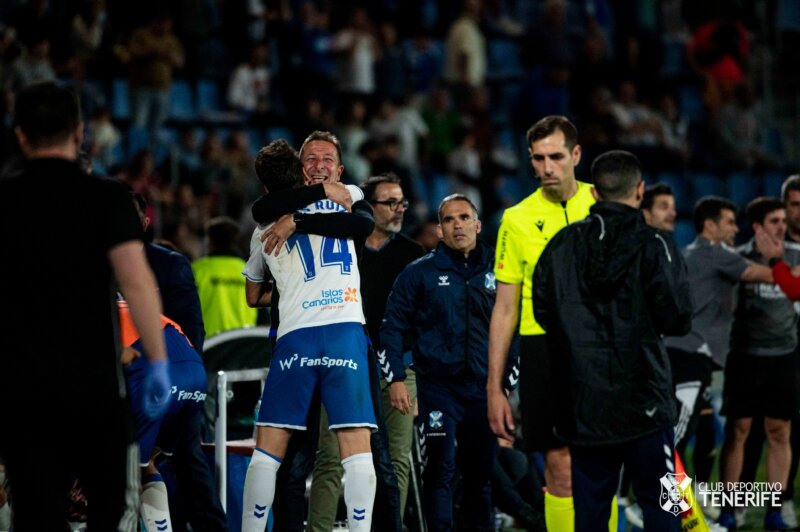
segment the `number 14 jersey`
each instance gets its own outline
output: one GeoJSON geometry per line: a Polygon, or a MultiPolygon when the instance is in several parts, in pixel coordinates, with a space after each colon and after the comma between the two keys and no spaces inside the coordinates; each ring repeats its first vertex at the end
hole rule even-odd
{"type": "MultiPolygon", "coordinates": [[[[275,280],[275,284],[280,294],[279,309],[280,321],[277,333],[278,338],[292,331],[302,328],[348,322],[365,323],[360,292],[360,278],[355,247],[352,239],[343,239],[296,233],[290,237],[277,256],[264,254],[260,236],[269,226],[255,229],[251,241],[251,260],[254,248],[261,248],[261,254],[275,280]]],[[[322,200],[303,208],[300,212],[311,214],[345,212],[344,208],[332,201],[322,200]]],[[[247,272],[252,259],[245,270],[245,275],[251,277],[247,272]]]]}

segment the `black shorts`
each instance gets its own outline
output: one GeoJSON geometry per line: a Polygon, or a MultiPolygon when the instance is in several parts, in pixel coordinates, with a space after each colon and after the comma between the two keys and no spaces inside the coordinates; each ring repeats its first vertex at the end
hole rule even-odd
{"type": "Polygon", "coordinates": [[[796,417],[797,409],[797,362],[794,354],[775,356],[756,356],[734,352],[729,356],[725,370],[725,378],[722,414],[732,419],[749,418],[761,416],[777,419],[790,420],[796,417]]]}
{"type": "Polygon", "coordinates": [[[556,395],[550,373],[550,360],[547,348],[545,335],[521,336],[520,378],[519,391],[520,395],[523,438],[527,450],[543,452],[556,448],[565,447],[566,443],[554,433],[557,411],[554,405],[554,399],[556,395]]]}

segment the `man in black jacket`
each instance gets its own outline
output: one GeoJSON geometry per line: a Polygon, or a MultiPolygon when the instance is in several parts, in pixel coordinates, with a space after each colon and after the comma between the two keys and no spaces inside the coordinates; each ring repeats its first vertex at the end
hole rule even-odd
{"type": "Polygon", "coordinates": [[[635,493],[643,511],[646,530],[680,530],[679,513],[686,509],[683,497],[686,481],[674,475],[673,426],[677,417],[670,368],[661,335],[684,335],[690,330],[692,307],[685,265],[670,236],[647,225],[638,209],[645,191],[637,158],[628,152],[612,151],[597,157],[591,169],[598,204],[591,208],[591,216],[562,230],[545,249],[533,276],[535,318],[547,331],[547,337],[561,356],[551,359],[558,412],[556,430],[558,436],[568,442],[572,456],[572,479],[577,531],[607,530],[610,508],[622,464],[630,472],[635,493]]]}

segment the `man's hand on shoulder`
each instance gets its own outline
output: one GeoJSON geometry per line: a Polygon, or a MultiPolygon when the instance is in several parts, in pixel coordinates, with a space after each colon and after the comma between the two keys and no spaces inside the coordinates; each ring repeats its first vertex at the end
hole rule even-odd
{"type": "Polygon", "coordinates": [[[345,185],[340,182],[334,183],[324,183],[323,186],[325,190],[326,197],[330,200],[342,206],[349,212],[352,210],[353,201],[350,193],[345,185]]]}
{"type": "Polygon", "coordinates": [[[264,245],[264,253],[268,255],[274,251],[274,255],[277,257],[286,241],[293,235],[296,229],[296,224],[294,220],[294,214],[287,214],[280,217],[277,222],[262,232],[260,239],[264,245]]]}

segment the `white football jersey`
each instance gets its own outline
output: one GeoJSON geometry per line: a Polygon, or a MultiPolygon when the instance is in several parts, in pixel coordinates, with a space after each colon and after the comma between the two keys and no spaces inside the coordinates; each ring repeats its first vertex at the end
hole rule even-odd
{"type": "MultiPolygon", "coordinates": [[[[280,321],[277,333],[278,338],[287,333],[297,329],[337,323],[354,322],[365,323],[362,306],[360,288],[360,277],[355,246],[351,239],[341,239],[295,233],[284,245],[278,256],[264,254],[260,236],[269,226],[256,228],[251,239],[251,253],[243,274],[253,282],[264,282],[266,267],[271,272],[280,295],[279,306],[280,321]]],[[[332,201],[321,200],[298,211],[308,214],[346,212],[344,208],[332,201]]],[[[349,189],[355,202],[363,198],[363,192],[357,187],[350,185],[349,189]]]]}

